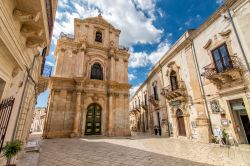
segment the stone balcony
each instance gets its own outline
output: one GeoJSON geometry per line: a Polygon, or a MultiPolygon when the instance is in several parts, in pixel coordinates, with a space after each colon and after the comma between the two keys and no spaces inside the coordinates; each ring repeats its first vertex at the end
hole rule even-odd
{"type": "Polygon", "coordinates": [[[141,106],[144,110],[147,110],[148,108],[148,104],[143,102],[142,101],[141,106]]]}
{"type": "Polygon", "coordinates": [[[166,97],[167,100],[170,101],[174,101],[178,100],[183,101],[186,99],[187,95],[185,83],[183,81],[179,81],[178,84],[178,88],[173,90],[171,86],[170,85],[166,87],[163,88],[161,94],[166,97]]]}
{"type": "Polygon", "coordinates": [[[16,0],[15,6],[13,12],[13,17],[19,22],[20,26],[18,26],[19,30],[24,38],[25,38],[26,43],[26,47],[31,48],[43,47],[49,44],[50,42],[50,38],[52,34],[53,22],[55,16],[56,6],[57,0],[48,0],[44,1],[40,0],[16,0]]]}
{"type": "Polygon", "coordinates": [[[202,73],[202,76],[209,80],[213,83],[220,89],[224,87],[230,86],[233,82],[237,82],[237,81],[241,82],[243,78],[242,75],[243,68],[241,63],[239,57],[235,56],[231,56],[230,59],[230,65],[227,66],[226,69],[220,70],[222,71],[217,71],[215,67],[214,63],[208,65],[204,67],[204,73],[202,73]]]}
{"type": "Polygon", "coordinates": [[[137,104],[137,106],[135,106],[132,108],[132,112],[136,113],[140,112],[140,108],[137,104]]]}
{"type": "Polygon", "coordinates": [[[149,101],[153,106],[158,107],[159,105],[159,98],[157,94],[157,96],[153,95],[150,95],[149,97],[149,101]]]}
{"type": "Polygon", "coordinates": [[[41,76],[39,78],[37,86],[37,94],[39,94],[43,92],[47,89],[48,89],[49,80],[51,76],[52,72],[52,66],[51,66],[44,64],[44,67],[43,65],[41,76]]]}

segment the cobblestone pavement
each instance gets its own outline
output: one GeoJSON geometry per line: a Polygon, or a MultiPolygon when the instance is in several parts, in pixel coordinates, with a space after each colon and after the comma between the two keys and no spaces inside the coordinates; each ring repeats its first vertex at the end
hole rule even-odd
{"type": "Polygon", "coordinates": [[[42,151],[39,158],[39,166],[82,166],[184,166],[193,166],[216,165],[230,165],[235,166],[246,165],[250,165],[250,151],[247,149],[228,148],[216,146],[209,144],[196,143],[186,140],[181,140],[170,138],[114,138],[92,137],[86,137],[88,138],[76,139],[54,139],[44,140],[42,144],[42,151]]]}

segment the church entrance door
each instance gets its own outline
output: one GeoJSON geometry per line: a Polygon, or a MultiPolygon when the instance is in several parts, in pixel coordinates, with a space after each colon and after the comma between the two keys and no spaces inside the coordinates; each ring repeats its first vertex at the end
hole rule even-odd
{"type": "Polygon", "coordinates": [[[90,105],[87,110],[86,121],[85,135],[100,135],[101,133],[101,108],[98,104],[94,103],[90,105]]]}

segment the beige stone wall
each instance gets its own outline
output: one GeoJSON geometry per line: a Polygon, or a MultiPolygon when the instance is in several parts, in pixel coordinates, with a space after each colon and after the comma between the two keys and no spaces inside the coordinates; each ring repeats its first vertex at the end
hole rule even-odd
{"type": "MultiPolygon", "coordinates": [[[[211,117],[212,125],[213,130],[221,130],[226,129],[229,134],[239,143],[246,143],[239,136],[240,131],[237,131],[235,122],[231,108],[229,102],[233,100],[240,99],[244,101],[245,107],[249,117],[249,97],[247,97],[249,93],[248,89],[249,87],[249,73],[246,67],[246,63],[234,30],[232,23],[229,19],[228,11],[224,11],[212,24],[206,27],[194,40],[194,45],[196,49],[198,61],[201,72],[204,72],[204,67],[209,64],[213,63],[211,51],[212,50],[224,43],[227,45],[230,56],[236,56],[241,64],[240,66],[242,69],[241,76],[234,81],[227,81],[227,87],[220,88],[214,83],[208,79],[202,79],[202,83],[204,87],[205,91],[205,95],[208,102],[209,113],[211,117]],[[210,106],[210,102],[218,99],[220,108],[223,113],[213,113],[210,106]],[[229,124],[225,126],[221,124],[221,120],[224,113],[225,113],[225,117],[229,122],[229,124]],[[203,48],[210,39],[211,43],[207,48],[203,48]],[[224,35],[227,31],[229,33],[224,35]]],[[[249,34],[248,30],[250,18],[249,17],[250,10],[249,1],[240,1],[236,3],[229,9],[231,13],[237,31],[245,53],[249,65],[249,45],[250,47],[249,38],[249,34]]]]}
{"type": "MultiPolygon", "coordinates": [[[[38,84],[41,71],[41,65],[44,59],[40,56],[37,56],[42,50],[50,44],[50,35],[49,28],[47,23],[48,21],[46,7],[44,1],[37,0],[33,1],[12,0],[0,2],[0,44],[0,78],[1,82],[0,87],[0,99],[5,99],[13,96],[15,100],[4,140],[4,144],[8,141],[15,139],[20,139],[25,144],[28,136],[36,100],[36,96],[38,95],[34,84],[38,84]],[[29,79],[27,79],[28,71],[29,69],[29,79]],[[4,82],[4,87],[2,83],[2,82],[4,82]],[[34,66],[33,64],[34,59],[34,66]]],[[[51,18],[53,23],[55,12],[56,0],[51,1],[53,19],[51,18]]],[[[0,166],[2,161],[0,157],[0,166]]]]}
{"type": "MultiPolygon", "coordinates": [[[[188,31],[182,36],[153,68],[150,72],[148,78],[131,99],[130,104],[131,106],[141,93],[142,89],[146,86],[149,92],[152,93],[152,83],[156,80],[159,85],[159,89],[166,98],[167,114],[167,122],[170,123],[172,135],[179,138],[179,130],[176,112],[178,108],[182,110],[186,132],[186,137],[196,141],[207,142],[211,141],[212,135],[212,130],[219,129],[222,131],[225,128],[230,135],[240,143],[245,143],[237,130],[236,122],[229,104],[229,101],[241,98],[244,104],[249,117],[249,114],[249,72],[245,63],[249,63],[249,34],[248,30],[250,19],[249,15],[250,11],[248,0],[236,1],[229,0],[221,7],[203,24],[196,30],[188,31]],[[225,73],[221,74],[215,73],[222,81],[226,80],[226,83],[216,84],[216,80],[207,79],[204,67],[211,64],[210,68],[214,66],[211,51],[224,43],[227,44],[230,56],[234,56],[239,59],[240,65],[240,70],[234,66],[232,70],[227,71],[228,77],[224,77],[225,73]],[[170,78],[170,74],[173,69],[176,73],[178,82],[183,82],[179,85],[183,86],[182,91],[175,91],[171,90],[170,78]],[[242,52],[229,16],[227,12],[227,7],[229,7],[237,31],[248,62],[246,62],[242,52]],[[218,99],[220,105],[221,113],[213,113],[211,109],[210,102],[218,99]],[[224,126],[220,123],[223,116],[229,121],[228,126],[224,126]],[[161,72],[163,79],[159,77],[161,72]],[[230,77],[232,80],[227,80],[230,77]],[[197,65],[195,56],[197,58],[197,65]],[[176,104],[177,101],[181,103],[176,104]],[[210,121],[212,126],[211,130],[210,121]]],[[[155,118],[156,112],[152,112],[153,125],[158,120],[155,118]]],[[[150,104],[148,110],[154,110],[158,108],[150,104]]],[[[131,111],[138,112],[138,108],[131,111]]],[[[159,103],[163,103],[161,98],[159,103]]],[[[140,114],[134,114],[139,117],[140,114]]]]}

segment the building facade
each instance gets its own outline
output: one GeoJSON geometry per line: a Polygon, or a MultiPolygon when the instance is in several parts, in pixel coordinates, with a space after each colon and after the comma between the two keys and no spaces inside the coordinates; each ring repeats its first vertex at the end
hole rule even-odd
{"type": "MultiPolygon", "coordinates": [[[[210,142],[223,137],[223,135],[227,135],[229,140],[239,143],[249,143],[249,138],[250,97],[249,85],[250,72],[249,67],[250,57],[248,56],[250,49],[249,31],[248,30],[250,19],[250,2],[246,0],[226,0],[224,4],[197,29],[186,31],[163,57],[158,61],[149,74],[147,79],[137,91],[130,101],[130,114],[139,116],[142,112],[143,107],[139,105],[141,94],[147,92],[151,89],[151,93],[147,93],[148,103],[147,109],[149,113],[149,118],[148,122],[153,124],[149,125],[152,129],[148,131],[152,133],[154,128],[160,128],[162,133],[166,132],[170,136],[191,139],[195,141],[206,142],[210,142]],[[162,110],[167,115],[165,119],[163,114],[158,114],[160,108],[166,108],[162,110]],[[165,103],[158,97],[158,93],[165,98],[165,103]],[[166,118],[167,130],[162,127],[166,118]],[[154,102],[149,98],[152,93],[154,95],[154,102]],[[157,85],[157,90],[152,91],[153,85],[157,85]],[[155,82],[151,82],[154,78],[158,78],[155,82]]],[[[135,126],[142,123],[141,118],[134,118],[139,120],[135,126]]]]}
{"type": "Polygon", "coordinates": [[[36,108],[33,114],[33,117],[31,127],[30,132],[38,132],[42,133],[44,128],[45,120],[47,112],[47,108],[36,108]]]}
{"type": "MultiPolygon", "coordinates": [[[[56,8],[57,0],[5,0],[0,2],[0,81],[0,99],[1,103],[0,110],[0,122],[1,126],[0,135],[0,151],[7,141],[18,139],[25,143],[28,137],[30,127],[37,97],[38,93],[39,81],[45,58],[48,52],[51,38],[56,8]]],[[[5,162],[3,158],[0,157],[0,166],[5,162]]]]}
{"type": "Polygon", "coordinates": [[[99,16],[82,20],[78,19],[74,19],[74,35],[68,35],[62,34],[57,43],[55,54],[56,58],[56,64],[54,76],[50,79],[49,86],[51,91],[49,101],[48,112],[44,132],[43,134],[44,138],[63,137],[74,137],[90,135],[125,136],[130,135],[129,124],[129,114],[128,110],[130,85],[128,83],[128,60],[129,56],[128,49],[119,46],[119,40],[120,30],[116,29],[99,15],[99,16]]]}

